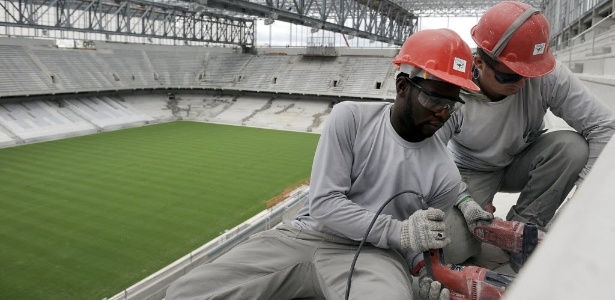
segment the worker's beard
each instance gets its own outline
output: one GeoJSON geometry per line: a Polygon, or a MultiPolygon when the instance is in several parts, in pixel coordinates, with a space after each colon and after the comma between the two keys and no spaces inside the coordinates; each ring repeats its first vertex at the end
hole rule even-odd
{"type": "Polygon", "coordinates": [[[403,114],[402,122],[405,129],[408,137],[411,137],[411,141],[416,142],[421,141],[433,135],[435,131],[432,130],[430,125],[429,127],[427,123],[416,121],[420,118],[419,113],[424,110],[423,106],[417,105],[417,102],[410,99],[411,95],[410,94],[407,100],[408,105],[406,105],[403,114]]]}

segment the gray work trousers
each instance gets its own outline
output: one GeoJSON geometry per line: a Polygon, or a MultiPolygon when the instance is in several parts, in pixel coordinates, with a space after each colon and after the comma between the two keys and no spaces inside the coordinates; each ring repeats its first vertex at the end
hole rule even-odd
{"type": "MultiPolygon", "coordinates": [[[[578,176],[588,159],[588,142],[579,134],[572,131],[554,131],[543,135],[514,158],[511,164],[504,169],[492,172],[483,172],[460,169],[463,180],[467,183],[469,191],[474,200],[484,208],[493,201],[494,195],[498,192],[520,193],[518,200],[511,208],[507,215],[506,219],[537,224],[541,229],[546,226],[573,187],[578,176]]],[[[443,249],[447,263],[459,264],[482,251],[480,243],[469,230],[462,214],[458,209],[452,209],[446,220],[447,232],[453,241],[443,249]]]]}
{"type": "MultiPolygon", "coordinates": [[[[323,233],[294,228],[288,225],[281,225],[275,229],[258,233],[212,262],[199,266],[176,281],[167,289],[166,300],[243,299],[294,299],[298,298],[321,299],[344,299],[346,291],[349,269],[359,243],[354,241],[323,233]]],[[[352,278],[350,299],[412,299],[411,275],[404,257],[396,251],[374,247],[366,244],[359,255],[352,278]]]]}

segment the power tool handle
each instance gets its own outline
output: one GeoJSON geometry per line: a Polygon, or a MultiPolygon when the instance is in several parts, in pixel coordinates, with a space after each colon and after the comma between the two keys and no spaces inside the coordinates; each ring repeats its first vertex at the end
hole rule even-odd
{"type": "MultiPolygon", "coordinates": [[[[427,270],[427,275],[433,280],[435,280],[431,258],[431,250],[428,250],[423,252],[423,257],[425,264],[426,272],[427,270]]],[[[427,210],[428,206],[422,197],[420,199],[421,209],[423,210],[427,210]]]]}
{"type": "Polygon", "coordinates": [[[431,259],[431,255],[430,250],[423,252],[423,256],[425,264],[425,269],[426,267],[427,274],[431,279],[435,280],[435,278],[433,272],[433,268],[431,259]]]}

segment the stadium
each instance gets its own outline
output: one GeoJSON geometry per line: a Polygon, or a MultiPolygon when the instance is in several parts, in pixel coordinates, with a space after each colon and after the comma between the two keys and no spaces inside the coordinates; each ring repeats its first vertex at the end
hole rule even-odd
{"type": "MultiPolygon", "coordinates": [[[[391,62],[406,37],[426,26],[430,17],[445,17],[454,30],[457,17],[478,17],[497,1],[344,1],[297,3],[262,1],[123,1],[86,0],[82,1],[0,0],[4,12],[0,17],[0,213],[0,299],[163,299],[169,283],[198,265],[210,261],[256,232],[268,229],[291,217],[308,195],[311,163],[318,139],[332,107],[342,101],[394,101],[396,68],[391,62]],[[281,23],[291,28],[287,41],[273,46],[271,29],[281,23]],[[258,44],[256,37],[269,31],[269,44],[258,44]]],[[[507,299],[547,299],[608,298],[598,292],[599,286],[606,286],[614,263],[609,250],[615,243],[609,207],[613,209],[615,146],[611,141],[590,174],[550,234],[532,262],[520,273],[507,299]],[[564,247],[567,253],[555,254],[564,247]]],[[[569,68],[599,98],[615,111],[615,52],[615,1],[523,1],[543,10],[551,25],[551,47],[558,60],[569,68]]],[[[570,127],[550,113],[544,123],[551,131],[570,127]]],[[[502,193],[496,201],[503,206],[511,204],[509,195],[502,193]]]]}

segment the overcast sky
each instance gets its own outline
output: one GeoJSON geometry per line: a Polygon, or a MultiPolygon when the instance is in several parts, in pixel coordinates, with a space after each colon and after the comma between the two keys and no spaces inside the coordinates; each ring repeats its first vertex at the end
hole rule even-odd
{"type": "MultiPolygon", "coordinates": [[[[335,43],[335,47],[347,47],[346,42],[341,34],[337,33],[326,32],[322,30],[316,33],[312,33],[309,27],[297,25],[293,25],[279,21],[275,21],[272,25],[264,25],[263,20],[257,20],[257,30],[256,41],[258,46],[266,46],[270,44],[275,47],[283,47],[287,46],[294,47],[304,47],[311,38],[322,39],[335,43]]],[[[470,36],[470,30],[478,21],[477,17],[461,18],[432,17],[434,18],[421,18],[419,24],[419,29],[449,28],[457,32],[466,42],[471,47],[476,47],[470,36]]],[[[348,45],[353,48],[362,47],[388,47],[388,44],[377,42],[371,43],[367,40],[355,38],[348,41],[348,45]]]]}

